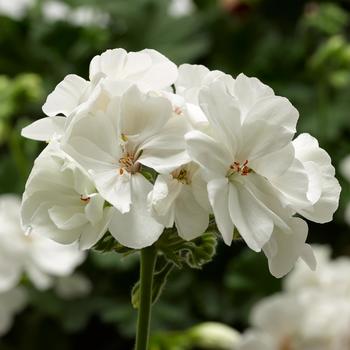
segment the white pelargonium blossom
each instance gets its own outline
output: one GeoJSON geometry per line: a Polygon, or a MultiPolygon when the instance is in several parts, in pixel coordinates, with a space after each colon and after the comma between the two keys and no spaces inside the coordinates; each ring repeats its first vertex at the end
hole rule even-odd
{"type": "Polygon", "coordinates": [[[153,190],[148,194],[148,202],[153,216],[166,227],[173,227],[174,223],[177,229],[179,236],[187,240],[193,239],[201,235],[207,229],[209,222],[209,215],[210,209],[207,197],[206,187],[201,175],[199,167],[193,163],[189,163],[175,170],[169,174],[162,174],[158,176],[155,182],[153,190]]]}
{"type": "Polygon", "coordinates": [[[96,190],[89,176],[82,168],[60,149],[57,143],[51,143],[36,160],[26,185],[21,210],[23,226],[36,233],[54,240],[62,244],[68,244],[78,241],[80,248],[85,249],[89,248],[97,242],[107,230],[113,209],[106,207],[104,199],[96,190]]]}
{"type": "Polygon", "coordinates": [[[48,117],[40,119],[36,121],[22,130],[22,136],[32,139],[42,141],[48,141],[54,138],[59,138],[63,135],[65,130],[74,118],[74,113],[83,108],[89,103],[88,101],[94,94],[99,93],[100,85],[106,82],[112,83],[117,82],[123,82],[126,87],[131,84],[135,84],[144,91],[169,89],[177,78],[177,69],[174,63],[155,50],[147,49],[136,52],[127,52],[123,49],[115,49],[106,51],[100,55],[95,56],[90,64],[89,80],[86,80],[77,75],[71,74],[66,76],[64,80],[58,84],[54,90],[48,97],[43,107],[43,111],[48,117]]]}
{"type": "Polygon", "coordinates": [[[17,287],[5,292],[0,292],[0,337],[10,330],[12,325],[14,316],[24,308],[27,302],[27,294],[25,289],[21,287],[17,287]]]}
{"type": "Polygon", "coordinates": [[[75,75],[68,75],[49,96],[43,108],[48,117],[38,121],[23,130],[23,135],[34,139],[51,141],[47,149],[55,148],[56,155],[50,154],[47,161],[39,161],[52,151],[45,151],[36,163],[26,188],[23,206],[23,222],[55,240],[65,243],[79,241],[82,247],[89,248],[108,230],[121,244],[134,249],[141,249],[156,242],[165,228],[175,226],[182,239],[191,240],[203,233],[208,226],[210,212],[214,214],[217,226],[226,244],[231,245],[235,230],[252,250],[265,252],[272,274],[279,277],[289,272],[300,257],[313,269],[316,264],[312,250],[306,242],[308,226],[297,214],[319,223],[328,222],[337,208],[340,190],[330,158],[313,137],[305,133],[293,140],[299,113],[287,99],[276,95],[273,90],[256,79],[240,74],[236,79],[220,71],[209,71],[205,66],[183,65],[178,68],[160,53],[150,49],[128,53],[123,49],[108,50],[91,61],[89,82],[75,75]],[[72,180],[81,173],[87,188],[72,180]],[[67,188],[68,196],[62,195],[64,184],[67,188]],[[58,159],[66,159],[63,166],[58,159]],[[51,174],[49,182],[45,173],[51,174]]]}
{"type": "Polygon", "coordinates": [[[265,299],[257,304],[254,308],[252,314],[252,323],[254,328],[248,331],[243,335],[239,350],[254,350],[258,349],[265,350],[339,350],[348,349],[350,342],[350,338],[348,330],[350,325],[350,304],[348,298],[340,298],[321,291],[313,290],[303,290],[296,294],[279,294],[265,299]]]}
{"type": "Polygon", "coordinates": [[[349,257],[339,257],[334,260],[330,259],[331,252],[328,246],[313,246],[318,263],[316,271],[312,272],[299,262],[291,274],[286,277],[282,292],[264,299],[256,304],[253,308],[251,317],[252,327],[246,331],[242,338],[239,350],[252,350],[259,349],[266,350],[339,350],[348,349],[350,344],[349,328],[350,324],[350,280],[349,275],[350,261],[349,257]]]}
{"type": "Polygon", "coordinates": [[[7,291],[15,287],[21,279],[24,272],[37,288],[42,289],[48,288],[52,283],[54,277],[69,275],[84,260],[85,254],[78,250],[76,245],[63,246],[47,238],[42,236],[33,230],[28,234],[25,233],[20,224],[20,199],[14,195],[2,195],[0,198],[0,215],[1,219],[0,238],[0,292],[7,291]]]}
{"type": "Polygon", "coordinates": [[[275,276],[280,277],[290,271],[295,261],[301,256],[313,269],[316,263],[311,250],[305,243],[308,227],[299,219],[291,219],[293,214],[298,213],[316,222],[325,222],[330,220],[338,205],[340,187],[334,176],[334,169],[326,152],[319,148],[317,142],[309,135],[303,134],[292,142],[298,117],[298,113],[288,100],[275,95],[271,89],[254,78],[248,78],[241,73],[236,80],[218,79],[201,89],[199,93],[199,104],[209,121],[209,128],[204,131],[193,130],[185,135],[191,158],[200,165],[206,175],[208,192],[218,228],[227,244],[231,243],[235,227],[249,247],[257,252],[263,249],[268,258],[271,271],[275,276]],[[302,149],[306,144],[308,149],[302,149]]]}
{"type": "Polygon", "coordinates": [[[113,97],[105,111],[96,113],[84,111],[68,131],[63,141],[63,148],[89,172],[101,196],[117,209],[109,227],[110,231],[122,244],[132,248],[138,248],[154,243],[159,237],[163,231],[164,227],[153,219],[147,209],[147,196],[153,187],[151,182],[141,173],[142,167],[151,168],[161,173],[172,171],[183,164],[189,161],[183,136],[188,127],[186,121],[175,113],[169,100],[157,94],[141,92],[136,86],[132,86],[120,97],[113,97]]]}

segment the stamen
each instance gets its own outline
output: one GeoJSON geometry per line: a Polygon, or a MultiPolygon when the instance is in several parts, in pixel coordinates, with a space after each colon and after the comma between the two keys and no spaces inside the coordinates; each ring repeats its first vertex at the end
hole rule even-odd
{"type": "Polygon", "coordinates": [[[178,106],[174,109],[175,114],[179,115],[179,116],[183,114],[183,113],[182,109],[178,106]]]}
{"type": "Polygon", "coordinates": [[[252,172],[252,169],[248,167],[248,160],[245,160],[241,165],[241,163],[236,161],[234,162],[230,165],[230,169],[228,173],[228,176],[235,175],[233,174],[238,174],[243,176],[247,176],[248,174],[252,172]]]}
{"type": "Polygon", "coordinates": [[[81,195],[80,198],[80,200],[86,203],[89,203],[90,199],[90,197],[88,196],[81,195]]]}
{"type": "Polygon", "coordinates": [[[123,157],[119,159],[120,168],[119,169],[119,174],[122,175],[124,174],[124,170],[126,170],[128,172],[133,174],[139,171],[141,166],[140,167],[140,163],[138,163],[133,154],[127,153],[123,156],[123,157]]]}
{"type": "Polygon", "coordinates": [[[176,170],[171,173],[174,179],[176,179],[180,182],[184,184],[189,184],[191,183],[191,179],[190,179],[188,171],[184,168],[181,168],[176,170]]]}

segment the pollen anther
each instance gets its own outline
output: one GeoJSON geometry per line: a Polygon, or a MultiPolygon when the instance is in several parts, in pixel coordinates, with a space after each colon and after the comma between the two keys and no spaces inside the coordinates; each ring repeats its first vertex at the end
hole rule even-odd
{"type": "Polygon", "coordinates": [[[230,165],[230,169],[228,173],[228,176],[230,176],[234,174],[238,174],[243,176],[247,176],[252,170],[252,169],[248,167],[248,160],[245,160],[241,165],[241,163],[236,161],[234,162],[230,165]]]}

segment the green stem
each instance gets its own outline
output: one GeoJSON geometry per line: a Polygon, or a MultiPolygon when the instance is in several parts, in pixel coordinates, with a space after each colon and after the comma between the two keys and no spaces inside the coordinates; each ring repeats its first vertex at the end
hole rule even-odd
{"type": "Polygon", "coordinates": [[[145,248],[141,250],[140,273],[140,301],[138,313],[137,329],[135,350],[148,350],[150,330],[151,313],[152,301],[152,291],[153,279],[157,257],[157,250],[154,246],[150,246],[145,248]]]}

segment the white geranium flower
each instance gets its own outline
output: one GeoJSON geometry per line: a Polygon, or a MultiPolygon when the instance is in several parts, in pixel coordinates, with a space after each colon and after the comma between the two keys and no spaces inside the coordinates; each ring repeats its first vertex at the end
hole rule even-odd
{"type": "Polygon", "coordinates": [[[36,160],[35,164],[26,185],[26,189],[23,196],[22,210],[21,210],[23,225],[30,228],[36,234],[40,234],[63,244],[68,244],[78,241],[81,249],[88,249],[97,242],[107,230],[113,209],[105,207],[105,201],[97,192],[88,174],[74,161],[70,157],[60,150],[56,143],[51,143],[36,160]]]}
{"type": "MultiPolygon", "coordinates": [[[[293,134],[290,130],[280,125],[271,123],[262,115],[245,116],[243,123],[241,119],[242,114],[238,102],[223,87],[223,85],[214,83],[208,88],[203,88],[200,94],[200,106],[205,112],[211,126],[210,135],[199,131],[192,131],[185,135],[187,142],[188,150],[192,159],[202,166],[207,175],[209,199],[212,206],[218,227],[226,244],[230,244],[233,237],[234,226],[252,250],[259,251],[269,240],[275,226],[287,231],[291,231],[284,219],[288,213],[284,208],[277,191],[269,181],[284,173],[292,164],[294,157],[294,149],[291,141],[293,134]]],[[[308,183],[305,173],[304,194],[299,189],[294,189],[293,183],[290,184],[290,193],[295,196],[304,198],[308,183]]],[[[278,117],[272,118],[275,121],[278,117]]]]}
{"type": "Polygon", "coordinates": [[[177,66],[164,56],[155,50],[147,49],[137,52],[127,52],[122,49],[114,49],[106,51],[100,55],[94,57],[90,64],[90,68],[89,81],[73,74],[67,75],[63,81],[57,85],[55,89],[48,97],[43,107],[44,113],[50,117],[39,119],[22,130],[22,136],[35,140],[48,141],[54,138],[61,137],[71,120],[75,112],[89,104],[89,99],[99,92],[99,86],[101,82],[108,81],[111,83],[116,82],[123,82],[126,87],[136,83],[143,91],[168,89],[175,81],[177,77],[177,66]],[[70,116],[68,120],[64,118],[70,116]],[[60,116],[62,113],[65,117],[60,116]]]}
{"type": "Polygon", "coordinates": [[[63,246],[54,242],[49,239],[38,234],[34,231],[28,235],[25,234],[20,224],[20,199],[13,195],[4,195],[0,197],[0,215],[1,219],[0,238],[0,291],[6,291],[16,286],[24,273],[25,273],[38,289],[42,289],[47,288],[52,284],[52,277],[68,275],[84,260],[84,255],[75,245],[63,246]]]}
{"type": "Polygon", "coordinates": [[[175,223],[179,236],[187,240],[191,240],[202,234],[208,226],[209,222],[209,204],[207,198],[206,184],[203,180],[200,173],[199,167],[193,163],[189,163],[175,170],[170,174],[158,175],[153,189],[148,196],[148,202],[153,216],[166,227],[172,227],[175,223]]]}
{"type": "Polygon", "coordinates": [[[152,168],[161,173],[174,170],[189,160],[185,147],[183,135],[187,128],[185,120],[180,116],[173,116],[172,104],[164,97],[151,94],[144,94],[134,85],[120,98],[114,98],[109,105],[105,113],[85,113],[74,124],[67,134],[63,147],[69,153],[90,172],[100,194],[122,213],[127,213],[130,209],[133,196],[138,196],[142,192],[149,192],[152,188],[151,184],[140,172],[142,165],[152,168]]]}
{"type": "Polygon", "coordinates": [[[254,350],[258,349],[281,350],[289,349],[298,350],[338,350],[347,349],[350,339],[348,332],[350,324],[350,304],[348,298],[340,298],[319,290],[303,290],[296,294],[278,294],[265,299],[255,305],[252,314],[252,323],[254,328],[243,335],[243,339],[238,350],[254,350]]]}
{"type": "Polygon", "coordinates": [[[19,312],[25,307],[27,301],[27,297],[26,290],[20,287],[15,288],[5,292],[0,292],[0,337],[10,330],[12,325],[14,316],[19,312]]]}
{"type": "Polygon", "coordinates": [[[181,116],[173,112],[172,105],[167,98],[151,93],[144,94],[134,85],[121,97],[114,97],[105,112],[89,113],[84,112],[71,127],[63,141],[63,148],[90,173],[101,196],[117,209],[109,226],[110,231],[120,243],[132,248],[140,248],[151,244],[160,236],[164,227],[151,218],[147,210],[147,196],[154,186],[140,173],[142,166],[149,167],[161,173],[167,173],[188,162],[189,158],[185,149],[185,142],[183,136],[187,128],[186,120],[181,116]]]}

